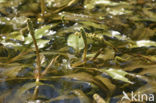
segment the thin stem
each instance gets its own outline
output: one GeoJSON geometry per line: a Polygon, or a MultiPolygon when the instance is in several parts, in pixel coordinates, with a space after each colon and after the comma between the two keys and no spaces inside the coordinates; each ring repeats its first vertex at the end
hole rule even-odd
{"type": "Polygon", "coordinates": [[[56,57],[52,59],[48,66],[46,68],[41,74],[41,76],[44,76],[48,71],[51,65],[53,65],[56,60],[57,60],[59,56],[56,56],[56,57]]]}
{"type": "Polygon", "coordinates": [[[83,28],[79,29],[81,30],[82,37],[84,41],[85,46],[83,54],[83,61],[86,62],[87,48],[88,50],[87,42],[87,38],[85,34],[85,32],[83,28]]]}
{"type": "Polygon", "coordinates": [[[44,0],[40,0],[41,13],[44,18],[45,8],[45,1],[44,0]]]}
{"type": "Polygon", "coordinates": [[[8,64],[15,61],[19,59],[24,55],[25,55],[31,51],[33,50],[30,49],[26,50],[25,48],[21,53],[8,61],[7,64],[8,64]]]}
{"type": "Polygon", "coordinates": [[[35,88],[32,99],[35,100],[38,96],[39,89],[39,85],[38,84],[35,88]]]}
{"type": "Polygon", "coordinates": [[[89,60],[93,61],[100,55],[103,50],[103,48],[101,48],[95,55],[94,57],[89,60]]]}
{"type": "Polygon", "coordinates": [[[65,24],[65,16],[63,15],[62,14],[61,19],[62,23],[65,24]]]}
{"type": "Polygon", "coordinates": [[[72,63],[72,68],[80,66],[85,64],[87,62],[77,62],[73,64],[72,63]]]}
{"type": "Polygon", "coordinates": [[[41,63],[39,51],[37,43],[35,37],[35,35],[32,22],[29,18],[27,21],[27,26],[30,33],[32,37],[34,45],[35,45],[36,52],[37,62],[37,67],[35,71],[37,72],[36,75],[36,82],[39,82],[40,76],[41,67],[41,63]]]}
{"type": "Polygon", "coordinates": [[[106,45],[111,47],[115,52],[119,52],[117,48],[115,48],[112,44],[107,41],[103,39],[104,44],[106,44],[106,45]]]}

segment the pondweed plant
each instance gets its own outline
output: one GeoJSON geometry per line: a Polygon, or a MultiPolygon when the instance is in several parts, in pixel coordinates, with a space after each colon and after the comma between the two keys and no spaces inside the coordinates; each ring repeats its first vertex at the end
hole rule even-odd
{"type": "Polygon", "coordinates": [[[35,35],[33,25],[31,20],[29,19],[28,18],[27,23],[28,29],[32,37],[34,45],[35,45],[36,54],[37,62],[35,73],[36,82],[39,82],[41,74],[41,64],[40,55],[37,43],[35,37],[34,33],[35,35]]]}
{"type": "Polygon", "coordinates": [[[39,87],[39,83],[41,75],[41,64],[40,55],[37,43],[35,38],[33,25],[31,20],[29,19],[28,18],[27,23],[28,29],[32,37],[34,45],[35,45],[36,55],[37,61],[36,65],[37,63],[36,68],[34,71],[34,75],[36,76],[34,76],[36,80],[36,86],[34,92],[33,99],[35,100],[37,97],[39,87]]]}
{"type": "MultiPolygon", "coordinates": [[[[41,63],[39,50],[35,36],[33,25],[31,19],[28,19],[27,22],[27,26],[30,33],[32,37],[34,45],[35,45],[36,57],[37,61],[36,62],[36,67],[34,71],[34,76],[36,80],[36,85],[34,90],[33,97],[32,99],[34,100],[38,98],[39,87],[40,85],[39,83],[41,78],[48,72],[48,70],[53,63],[59,56],[55,57],[57,58],[52,59],[48,66],[47,66],[43,72],[41,72],[41,63]]],[[[82,57],[83,62],[77,63],[76,62],[76,66],[72,66],[72,68],[75,67],[83,65],[86,65],[84,64],[88,61],[86,61],[87,49],[88,47],[86,34],[83,28],[79,29],[81,30],[81,32],[83,40],[82,43],[83,41],[85,45],[84,50],[82,57]]],[[[105,99],[104,101],[98,94],[94,94],[93,98],[98,102],[101,103],[105,103],[105,99]]],[[[91,59],[89,60],[95,60],[96,58],[100,53],[103,49],[99,49],[101,50],[97,52],[95,56],[91,59]]],[[[95,81],[95,84],[99,85],[102,89],[103,88],[104,91],[107,91],[107,88],[106,90],[107,87],[105,89],[101,86],[100,85],[97,81],[97,84],[95,81]]],[[[89,82],[93,82],[94,83],[94,82],[89,80],[89,82]]],[[[99,72],[99,70],[96,71],[99,72]]]]}
{"type": "MultiPolygon", "coordinates": [[[[39,87],[40,78],[42,78],[48,71],[48,70],[53,63],[59,56],[55,57],[57,58],[52,59],[48,66],[47,66],[43,72],[41,72],[41,62],[39,50],[35,36],[33,25],[31,19],[28,19],[27,22],[27,26],[30,33],[32,37],[34,45],[35,45],[36,57],[37,61],[36,62],[36,67],[34,71],[34,76],[36,80],[36,86],[34,90],[34,94],[32,99],[35,100],[37,98],[39,87]]],[[[81,30],[81,32],[83,40],[82,42],[84,42],[85,48],[84,46],[84,51],[82,57],[83,62],[81,63],[80,62],[80,66],[82,64],[85,64],[86,63],[86,59],[87,51],[88,47],[86,34],[83,28],[79,29],[81,30]]],[[[102,52],[102,48],[92,59],[89,60],[95,60],[96,58],[100,53],[101,50],[102,52]]],[[[98,94],[94,94],[97,95],[93,97],[96,99],[100,97],[96,97],[99,95],[98,94]]],[[[78,64],[77,66],[79,66],[79,63],[78,64]]],[[[102,101],[101,99],[100,101],[102,101]]],[[[103,101],[102,103],[104,103],[103,101]]]]}
{"type": "Polygon", "coordinates": [[[43,16],[43,18],[46,11],[45,0],[40,0],[40,4],[41,12],[41,16],[43,16]]]}
{"type": "Polygon", "coordinates": [[[41,78],[45,75],[47,75],[45,74],[49,71],[48,70],[50,67],[56,60],[59,56],[55,57],[57,58],[52,59],[48,66],[47,66],[43,72],[41,72],[41,62],[39,49],[37,43],[35,36],[33,25],[32,21],[30,20],[32,19],[28,19],[27,22],[27,26],[30,33],[32,37],[34,45],[35,45],[36,57],[36,61],[37,59],[36,63],[36,67],[34,71],[34,76],[36,80],[36,86],[34,90],[33,99],[32,97],[33,100],[37,99],[39,88],[40,84],[39,86],[40,78],[41,78]]]}

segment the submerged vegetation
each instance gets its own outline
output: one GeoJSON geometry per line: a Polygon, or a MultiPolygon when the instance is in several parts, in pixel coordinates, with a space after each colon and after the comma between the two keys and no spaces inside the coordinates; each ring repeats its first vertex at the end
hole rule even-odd
{"type": "Polygon", "coordinates": [[[156,99],[156,0],[0,0],[0,103],[130,103],[135,102],[144,103],[148,102],[155,103],[156,99]],[[135,93],[139,96],[143,94],[150,94],[154,97],[155,101],[150,101],[145,98],[139,97],[135,99],[138,101],[121,98],[126,94],[130,97],[131,93],[135,93]],[[140,102],[138,98],[142,98],[140,102]]]}

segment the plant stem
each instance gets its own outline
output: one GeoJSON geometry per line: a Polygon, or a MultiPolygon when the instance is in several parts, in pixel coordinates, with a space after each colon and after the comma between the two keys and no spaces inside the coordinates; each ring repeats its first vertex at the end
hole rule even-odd
{"type": "Polygon", "coordinates": [[[41,14],[44,18],[45,8],[45,0],[40,0],[41,13],[41,14]]]}
{"type": "Polygon", "coordinates": [[[36,82],[39,82],[40,76],[41,67],[41,63],[39,51],[38,46],[36,41],[35,36],[33,25],[31,20],[29,18],[27,21],[27,26],[30,33],[32,37],[34,45],[35,45],[36,52],[37,62],[37,66],[35,72],[36,70],[35,74],[36,72],[35,76],[36,74],[36,82]]]}
{"type": "Polygon", "coordinates": [[[83,61],[86,62],[87,48],[88,50],[87,42],[87,38],[85,34],[85,32],[83,28],[79,29],[81,30],[82,37],[84,41],[85,46],[83,54],[83,61]]]}
{"type": "Polygon", "coordinates": [[[57,57],[53,58],[49,64],[41,74],[41,76],[44,76],[48,71],[51,65],[53,65],[56,60],[57,60],[59,56],[55,56],[57,57]]]}
{"type": "Polygon", "coordinates": [[[32,99],[35,100],[38,96],[39,89],[39,85],[38,84],[35,88],[32,99]]]}
{"type": "Polygon", "coordinates": [[[103,48],[102,48],[99,50],[98,51],[93,58],[89,59],[92,61],[93,61],[100,55],[103,50],[103,48]]]}

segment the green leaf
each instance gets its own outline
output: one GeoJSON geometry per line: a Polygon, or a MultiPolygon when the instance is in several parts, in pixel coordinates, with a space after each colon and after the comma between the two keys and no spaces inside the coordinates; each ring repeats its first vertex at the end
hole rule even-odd
{"type": "Polygon", "coordinates": [[[42,36],[46,36],[46,35],[48,31],[53,25],[47,25],[45,26],[44,26],[40,28],[35,30],[35,35],[36,39],[38,39],[42,37],[42,36]]]}
{"type": "MultiPolygon", "coordinates": [[[[48,26],[44,26],[40,28],[35,30],[35,37],[37,41],[38,46],[39,48],[43,48],[50,40],[43,40],[42,37],[45,36],[49,35],[49,30],[52,26],[56,26],[54,25],[46,25],[48,26]]],[[[25,44],[29,44],[33,42],[31,35],[29,34],[27,38],[25,38],[25,44]]],[[[34,48],[34,45],[33,46],[34,48]]]]}
{"type": "Polygon", "coordinates": [[[156,42],[149,40],[139,40],[141,41],[136,41],[137,47],[145,47],[156,46],[156,42]]]}
{"type": "Polygon", "coordinates": [[[107,30],[108,29],[107,25],[101,24],[96,23],[91,21],[79,21],[79,23],[81,23],[85,25],[90,27],[91,26],[95,28],[107,30]]]}
{"type": "MultiPolygon", "coordinates": [[[[41,48],[45,47],[45,45],[51,40],[37,40],[38,47],[41,48]]],[[[34,48],[34,45],[33,46],[34,48]]]]}
{"type": "Polygon", "coordinates": [[[6,1],[7,0],[0,0],[0,3],[2,3],[6,1]]]}
{"type": "Polygon", "coordinates": [[[111,68],[107,70],[102,69],[101,71],[103,71],[107,73],[109,75],[114,79],[120,80],[128,83],[133,84],[133,82],[129,81],[128,78],[125,77],[128,73],[122,70],[114,69],[111,68]]]}
{"type": "Polygon", "coordinates": [[[128,5],[128,3],[124,2],[119,1],[121,2],[117,3],[119,2],[113,2],[110,0],[85,0],[84,4],[86,9],[94,9],[92,8],[96,7],[96,5],[110,6],[114,6],[123,5],[128,5]]]}
{"type": "Polygon", "coordinates": [[[71,34],[68,38],[67,42],[68,46],[74,47],[73,48],[77,51],[79,51],[85,47],[85,46],[82,36],[80,36],[75,33],[76,34],[71,34]]]}

